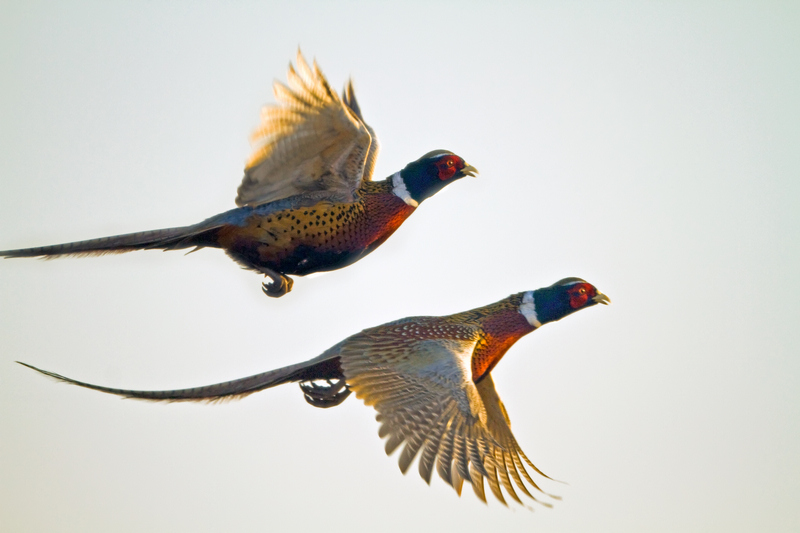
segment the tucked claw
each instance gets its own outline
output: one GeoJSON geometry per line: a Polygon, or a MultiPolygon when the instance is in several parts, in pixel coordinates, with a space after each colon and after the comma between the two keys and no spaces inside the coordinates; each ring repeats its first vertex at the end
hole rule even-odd
{"type": "Polygon", "coordinates": [[[262,290],[268,297],[279,298],[291,291],[291,284],[286,282],[288,278],[281,278],[279,279],[262,283],[262,290]]]}
{"type": "Polygon", "coordinates": [[[262,282],[262,290],[267,296],[275,298],[281,297],[283,296],[292,290],[293,280],[289,277],[273,271],[264,271],[265,276],[270,278],[271,282],[262,282]]]}
{"type": "Polygon", "coordinates": [[[299,385],[304,394],[305,400],[310,404],[316,407],[325,408],[333,407],[342,403],[351,393],[344,379],[326,379],[324,380],[318,380],[302,382],[299,385]]]}

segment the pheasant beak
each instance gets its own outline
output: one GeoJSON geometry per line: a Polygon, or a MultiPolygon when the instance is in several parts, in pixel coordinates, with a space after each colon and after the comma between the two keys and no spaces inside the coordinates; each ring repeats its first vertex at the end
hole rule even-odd
{"type": "Polygon", "coordinates": [[[595,303],[597,303],[605,305],[610,305],[611,301],[609,297],[602,293],[598,292],[592,299],[595,303]]]}
{"type": "Polygon", "coordinates": [[[459,171],[459,173],[463,176],[467,176],[474,177],[478,174],[478,170],[474,167],[470,165],[466,165],[464,168],[459,171]]]}

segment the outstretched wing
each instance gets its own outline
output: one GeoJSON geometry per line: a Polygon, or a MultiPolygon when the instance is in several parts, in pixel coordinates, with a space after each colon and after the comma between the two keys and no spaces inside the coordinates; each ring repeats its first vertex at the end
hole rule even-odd
{"type": "Polygon", "coordinates": [[[298,50],[297,70],[290,64],[288,75],[288,86],[276,81],[274,88],[277,104],[263,108],[260,127],[252,134],[254,150],[246,165],[244,178],[239,188],[236,203],[240,206],[255,206],[291,196],[314,191],[330,191],[344,201],[351,198],[363,179],[370,179],[377,148],[371,149],[374,141],[372,131],[363,121],[350,85],[344,101],[333,91],[315,62],[311,69],[298,50]]]}
{"type": "Polygon", "coordinates": [[[390,454],[405,442],[398,461],[404,474],[419,454],[419,474],[429,484],[434,466],[441,477],[460,494],[464,480],[471,483],[477,496],[486,502],[483,480],[487,480],[492,493],[505,505],[501,485],[511,498],[521,503],[514,486],[536,501],[524,482],[541,491],[526,469],[525,464],[541,474],[522,453],[511,432],[507,417],[489,375],[476,385],[471,379],[470,363],[472,352],[481,338],[477,328],[450,324],[434,318],[418,319],[403,321],[367,330],[343,342],[340,354],[342,367],[349,387],[360,398],[377,410],[381,437],[387,437],[386,452],[390,454]]]}

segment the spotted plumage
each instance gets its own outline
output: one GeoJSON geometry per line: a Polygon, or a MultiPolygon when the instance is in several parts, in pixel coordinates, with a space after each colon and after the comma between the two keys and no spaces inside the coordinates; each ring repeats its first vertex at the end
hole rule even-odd
{"type": "Polygon", "coordinates": [[[424,200],[461,177],[474,175],[477,171],[456,154],[443,150],[431,151],[383,181],[371,181],[379,146],[374,131],[364,121],[350,82],[340,98],[331,88],[316,64],[310,67],[298,52],[296,69],[290,65],[287,86],[276,81],[275,94],[279,104],[263,109],[261,125],[253,135],[254,151],[246,167],[236,200],[239,207],[191,226],[149,231],[57,245],[0,252],[0,257],[45,257],[97,255],[147,249],[171,250],[210,247],[221,248],[242,267],[265,274],[271,281],[261,286],[268,296],[279,297],[292,290],[291,276],[338,269],[358,261],[383,243],[424,200]]]}
{"type": "Polygon", "coordinates": [[[392,193],[390,182],[364,182],[352,203],[321,203],[306,207],[288,208],[272,214],[249,216],[243,226],[228,225],[219,229],[213,238],[235,260],[245,266],[256,264],[266,265],[284,274],[301,275],[340,268],[353,263],[379,246],[398,228],[415,209],[392,193]]]}
{"type": "MultiPolygon", "coordinates": [[[[306,400],[316,407],[332,407],[344,401],[351,392],[378,411],[379,435],[386,439],[386,453],[390,454],[402,446],[398,460],[404,474],[417,457],[420,476],[429,484],[434,470],[460,494],[464,482],[470,483],[478,497],[485,501],[484,478],[497,499],[504,503],[507,496],[521,503],[517,490],[537,501],[530,488],[554,498],[540,489],[527,468],[545,477],[523,453],[511,431],[509,418],[493,384],[491,371],[516,341],[541,326],[598,303],[606,304],[611,301],[590,284],[578,278],[566,278],[549,287],[512,295],[491,305],[444,317],[411,317],[368,329],[349,337],[309,361],[233,381],[189,389],[158,391],[123,390],[84,383],[27,365],[36,370],[64,382],[125,397],[154,401],[213,401],[238,398],[288,382],[299,382],[306,400]]],[[[540,503],[550,505],[545,497],[540,503]]]]}

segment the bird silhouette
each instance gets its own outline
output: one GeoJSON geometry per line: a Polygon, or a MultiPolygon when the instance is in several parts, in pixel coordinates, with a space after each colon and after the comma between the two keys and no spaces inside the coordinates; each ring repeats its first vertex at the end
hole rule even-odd
{"type": "Polygon", "coordinates": [[[350,80],[340,97],[333,91],[315,61],[312,69],[298,51],[296,70],[290,63],[287,85],[275,81],[274,90],[278,104],[262,110],[261,125],[252,135],[254,150],[246,166],[236,201],[239,207],[190,226],[147,231],[63,244],[14,250],[0,251],[0,255],[8,258],[100,255],[148,249],[172,250],[210,247],[222,249],[242,267],[264,274],[271,281],[262,283],[262,290],[270,297],[281,297],[291,290],[294,281],[288,275],[304,275],[343,268],[361,259],[378,247],[414,212],[420,203],[459,178],[476,175],[477,171],[460,157],[446,150],[433,150],[382,181],[371,181],[379,146],[374,132],[363,118],[350,80]]]}
{"type": "Polygon", "coordinates": [[[298,382],[307,402],[316,407],[333,407],[343,402],[352,393],[377,410],[381,437],[387,438],[385,449],[388,455],[405,443],[399,455],[399,467],[404,474],[418,455],[419,474],[429,484],[434,470],[460,494],[464,481],[471,484],[477,496],[485,503],[484,477],[496,499],[506,504],[501,485],[513,500],[523,503],[514,488],[545,505],[551,505],[547,500],[534,497],[527,485],[552,498],[559,498],[541,491],[525,466],[546,477],[523,453],[511,431],[509,418],[494,386],[490,372],[513,344],[523,336],[546,324],[593,305],[610,303],[609,298],[581,278],[565,278],[548,287],[512,295],[495,303],[464,312],[442,317],[409,317],[368,329],[347,338],[311,360],[244,378],[213,385],[180,390],[150,391],[127,390],[89,384],[20,363],[60,381],[124,397],[152,401],[218,401],[238,398],[285,383],[298,382]]]}

